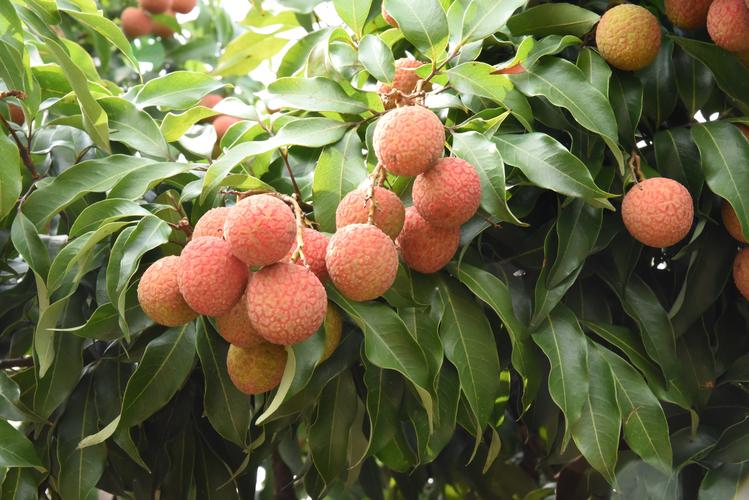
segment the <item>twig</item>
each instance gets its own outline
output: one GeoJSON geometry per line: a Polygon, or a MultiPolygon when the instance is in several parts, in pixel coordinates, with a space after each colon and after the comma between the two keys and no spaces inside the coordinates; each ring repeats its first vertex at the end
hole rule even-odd
{"type": "Polygon", "coordinates": [[[288,148],[279,148],[280,153],[282,157],[291,180],[295,195],[301,200],[301,192],[297,183],[288,159],[288,148]]]}
{"type": "Polygon", "coordinates": [[[636,184],[644,179],[644,175],[641,169],[641,161],[639,154],[633,150],[629,161],[628,165],[633,175],[634,180],[635,184],[636,184]]]}
{"type": "Polygon", "coordinates": [[[443,62],[438,65],[433,65],[433,68],[431,72],[424,81],[429,82],[453,59],[457,56],[462,48],[462,43],[458,43],[452,51],[443,62]]]}
{"type": "Polygon", "coordinates": [[[29,367],[33,366],[33,359],[30,355],[25,357],[13,358],[0,360],[0,369],[19,368],[25,367],[29,367]]]}
{"type": "Polygon", "coordinates": [[[17,135],[16,131],[12,128],[4,117],[0,114],[0,120],[4,126],[6,128],[10,131],[11,135],[19,150],[20,155],[24,164],[29,171],[33,179],[38,180],[40,176],[35,167],[27,149],[23,144],[17,135]]]}
{"type": "Polygon", "coordinates": [[[370,202],[368,214],[368,224],[373,225],[377,208],[377,203],[375,197],[376,188],[382,185],[386,177],[386,172],[381,163],[378,162],[370,177],[370,183],[367,194],[365,198],[365,205],[370,202]]]}
{"type": "Polygon", "coordinates": [[[185,217],[175,224],[173,223],[168,223],[171,227],[180,231],[184,232],[188,240],[192,237],[193,229],[188,219],[185,217]]]}

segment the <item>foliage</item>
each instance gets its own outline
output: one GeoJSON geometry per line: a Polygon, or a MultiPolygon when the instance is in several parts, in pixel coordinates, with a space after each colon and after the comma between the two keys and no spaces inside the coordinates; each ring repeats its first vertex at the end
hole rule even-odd
{"type": "MultiPolygon", "coordinates": [[[[612,69],[595,51],[589,34],[607,5],[478,0],[384,0],[400,29],[385,24],[378,0],[334,0],[332,4],[345,25],[327,26],[316,16],[317,0],[278,0],[283,9],[264,11],[258,0],[238,24],[214,1],[202,2],[174,39],[144,38],[127,42],[116,24],[119,2],[0,0],[0,79],[8,90],[22,91],[24,99],[8,96],[0,105],[6,127],[0,138],[0,348],[4,369],[0,374],[0,474],[3,498],[91,498],[97,488],[127,498],[252,498],[259,476],[264,499],[295,477],[295,489],[316,498],[521,498],[619,496],[626,498],[730,498],[747,475],[749,308],[729,280],[737,245],[720,225],[720,198],[729,199],[749,232],[749,143],[734,124],[749,121],[749,71],[735,56],[711,44],[705,33],[685,33],[671,27],[657,2],[644,3],[665,25],[661,53],[651,66],[635,74],[612,69]],[[226,345],[209,320],[169,329],[153,325],[139,309],[134,291],[144,268],[162,255],[177,254],[186,241],[183,217],[193,224],[207,210],[233,200],[230,191],[269,188],[291,195],[295,184],[321,231],[335,231],[335,207],[374,167],[372,129],[384,110],[374,84],[394,77],[394,60],[409,53],[426,62],[418,73],[436,84],[426,101],[447,125],[449,150],[475,165],[482,179],[481,213],[463,228],[461,250],[445,271],[423,276],[403,268],[384,300],[354,304],[329,287],[329,296],[346,314],[344,340],[332,357],[320,365],[320,338],[292,347],[280,390],[256,397],[242,396],[230,383],[225,368],[226,345]],[[616,210],[633,177],[628,165],[636,154],[646,176],[665,175],[686,184],[695,200],[697,217],[692,236],[672,249],[645,249],[627,234],[616,210]],[[218,112],[242,118],[220,141],[203,119],[218,112]],[[233,96],[213,112],[197,105],[211,91],[233,96]],[[276,79],[266,87],[247,75],[258,67],[273,68],[276,79]],[[8,103],[24,106],[26,125],[8,125],[8,103]]],[[[388,184],[407,201],[411,178],[389,178],[388,184]]]]}

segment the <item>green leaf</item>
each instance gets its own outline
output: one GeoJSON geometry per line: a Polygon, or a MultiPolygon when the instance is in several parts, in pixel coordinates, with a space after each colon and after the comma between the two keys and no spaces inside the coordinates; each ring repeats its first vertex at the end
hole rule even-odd
{"type": "Polygon", "coordinates": [[[614,73],[610,81],[610,99],[613,110],[617,120],[619,132],[619,139],[626,150],[631,150],[635,144],[635,134],[642,114],[643,102],[643,89],[641,81],[634,76],[623,72],[614,73]]]}
{"type": "Polygon", "coordinates": [[[599,54],[591,48],[585,47],[578,53],[577,65],[583,72],[587,80],[605,96],[609,97],[609,84],[612,74],[611,68],[599,54]]]}
{"type": "Polygon", "coordinates": [[[675,71],[673,59],[673,43],[667,38],[662,41],[660,50],[655,60],[640,73],[644,88],[644,105],[643,109],[646,115],[652,118],[656,129],[660,128],[661,124],[672,114],[677,103],[677,92],[675,80],[675,71]]]}
{"type": "Polygon", "coordinates": [[[224,87],[224,84],[205,74],[201,73],[185,71],[176,71],[147,82],[140,90],[135,98],[135,103],[140,109],[155,106],[165,110],[176,109],[186,109],[198,103],[201,98],[210,93],[224,87]]]}
{"type": "Polygon", "coordinates": [[[499,103],[502,103],[508,91],[512,89],[512,84],[507,75],[495,74],[496,68],[488,64],[481,62],[466,62],[455,67],[447,71],[449,81],[452,86],[460,92],[485,97],[499,103]]]}
{"type": "Polygon", "coordinates": [[[660,404],[638,372],[619,356],[605,349],[598,349],[608,362],[616,385],[617,399],[623,423],[624,438],[630,448],[649,464],[667,473],[671,472],[672,454],[667,422],[660,404]]]}
{"type": "Polygon", "coordinates": [[[169,329],[149,343],[135,371],[128,381],[123,399],[119,426],[129,427],[139,424],[166,404],[182,385],[192,369],[195,358],[195,326],[193,322],[183,326],[169,329]]]}
{"type": "Polygon", "coordinates": [[[124,144],[147,155],[159,158],[165,158],[169,155],[168,146],[154,120],[145,112],[137,109],[134,105],[123,99],[115,97],[107,97],[98,101],[108,115],[109,119],[110,139],[124,144]]]}
{"type": "Polygon", "coordinates": [[[25,412],[20,409],[20,389],[17,383],[4,372],[0,372],[0,418],[8,420],[23,421],[29,419],[25,412]]]}
{"type": "Polygon", "coordinates": [[[116,183],[109,192],[108,196],[112,198],[139,199],[143,197],[147,191],[163,181],[189,171],[195,167],[194,164],[178,162],[161,162],[148,165],[148,167],[139,169],[125,176],[116,183]]]}
{"type": "Polygon", "coordinates": [[[699,151],[688,128],[670,128],[658,131],[654,136],[655,158],[659,172],[664,176],[678,181],[688,188],[694,199],[698,199],[705,180],[705,174],[702,168],[699,151]]]}
{"type": "Polygon", "coordinates": [[[291,145],[296,145],[308,147],[321,147],[339,141],[352,126],[348,123],[322,118],[305,118],[292,121],[284,125],[276,135],[265,141],[253,141],[239,144],[225,151],[223,155],[209,167],[204,178],[201,193],[201,200],[204,200],[211,191],[219,186],[229,172],[237,165],[250,157],[271,151],[280,147],[291,145]]]}
{"type": "Polygon", "coordinates": [[[372,4],[372,0],[334,0],[333,2],[335,9],[339,16],[354,32],[357,36],[361,38],[372,4]]]}
{"type": "Polygon", "coordinates": [[[705,475],[700,485],[698,496],[700,498],[728,499],[731,498],[737,499],[746,493],[747,476],[749,473],[749,463],[744,462],[739,464],[723,464],[716,468],[709,469],[705,475]]]}
{"type": "Polygon", "coordinates": [[[700,151],[702,168],[707,184],[714,193],[727,200],[736,212],[744,234],[749,234],[749,193],[745,188],[749,182],[749,171],[746,167],[749,163],[749,143],[742,137],[742,133],[732,124],[724,122],[714,122],[706,124],[695,125],[692,129],[692,136],[700,151]]]}
{"type": "Polygon", "coordinates": [[[581,417],[589,388],[589,375],[587,363],[587,342],[574,314],[570,309],[563,305],[558,305],[536,332],[532,334],[533,339],[542,350],[549,360],[551,367],[548,378],[548,387],[552,399],[562,411],[565,417],[567,432],[571,431],[573,426],[581,417]]]}
{"type": "Polygon", "coordinates": [[[325,387],[319,402],[315,419],[309,429],[309,446],[313,463],[327,487],[347,468],[347,454],[349,430],[354,420],[358,400],[353,380],[350,374],[343,373],[325,387]]]}
{"type": "Polygon", "coordinates": [[[204,119],[217,115],[218,112],[202,106],[197,106],[181,113],[168,113],[163,119],[160,128],[161,133],[167,142],[173,142],[178,140],[195,124],[204,119]]]}
{"type": "Polygon", "coordinates": [[[437,61],[440,56],[447,46],[448,40],[448,27],[446,15],[438,0],[413,0],[406,2],[394,0],[384,0],[384,5],[389,14],[396,20],[400,29],[407,40],[432,61],[437,61]]]}
{"type": "Polygon", "coordinates": [[[361,41],[359,45],[359,61],[370,74],[379,81],[385,83],[390,83],[393,79],[395,74],[394,57],[391,49],[378,37],[374,35],[366,35],[361,41]]]}
{"type": "Polygon", "coordinates": [[[527,0],[506,0],[502,1],[488,0],[471,0],[465,9],[462,26],[461,42],[465,44],[484,39],[503,28],[513,12],[527,3],[527,0]]]}
{"type": "Polygon", "coordinates": [[[550,35],[572,35],[581,37],[588,33],[600,18],[598,14],[573,4],[565,3],[545,3],[526,10],[513,16],[508,20],[507,25],[514,36],[529,35],[539,37],[550,35]]]}
{"type": "Polygon", "coordinates": [[[32,193],[27,199],[23,208],[25,214],[33,224],[39,227],[43,226],[49,219],[86,194],[92,192],[104,192],[109,190],[124,177],[137,169],[145,167],[153,163],[152,161],[132,156],[114,155],[109,157],[81,162],[66,170],[52,180],[32,193]]]}
{"type": "Polygon", "coordinates": [[[214,74],[225,77],[244,76],[284,48],[289,40],[253,31],[245,31],[230,42],[224,49],[219,58],[214,74]]]}
{"type": "Polygon", "coordinates": [[[678,92],[681,100],[687,109],[689,116],[694,116],[707,102],[710,96],[714,86],[714,82],[712,74],[708,68],[698,60],[690,56],[683,50],[677,50],[674,59],[676,74],[675,80],[678,92]]]}
{"type": "Polygon", "coordinates": [[[42,280],[46,280],[47,275],[50,267],[50,261],[47,249],[41,240],[37,231],[32,222],[28,219],[24,213],[19,211],[14,220],[11,229],[11,240],[15,248],[23,259],[29,266],[42,280]]]}
{"type": "Polygon", "coordinates": [[[324,77],[302,78],[289,77],[276,80],[268,86],[268,91],[271,97],[279,102],[279,105],[309,111],[351,113],[355,114],[362,113],[368,110],[367,104],[355,98],[348,96],[340,85],[334,81],[324,77]]]}
{"type": "Polygon", "coordinates": [[[134,70],[139,71],[139,65],[134,55],[130,44],[121,29],[112,21],[99,13],[85,12],[78,11],[68,8],[59,7],[60,11],[65,13],[75,19],[80,23],[94,30],[106,39],[118,50],[125,56],[125,60],[131,65],[134,70]]]}
{"type": "Polygon", "coordinates": [[[39,457],[30,440],[22,433],[4,420],[0,420],[0,467],[33,467],[44,471],[43,465],[39,457]]]}
{"type": "Polygon", "coordinates": [[[226,367],[226,357],[228,350],[228,346],[211,328],[207,328],[204,319],[200,319],[198,323],[197,342],[197,351],[205,379],[204,396],[204,411],[214,429],[226,439],[240,446],[244,446],[251,415],[250,406],[250,399],[237,390],[230,380],[226,367]]]}
{"type": "Polygon", "coordinates": [[[620,409],[617,405],[615,382],[608,363],[594,344],[590,344],[588,352],[589,389],[580,419],[571,428],[573,439],[577,447],[590,464],[605,477],[610,484],[614,484],[616,480],[616,469],[621,423],[620,409]]]}
{"type": "Polygon", "coordinates": [[[287,50],[281,61],[277,74],[279,78],[292,76],[305,65],[310,54],[316,46],[329,38],[332,30],[330,29],[321,29],[306,34],[287,50]]]}
{"type": "Polygon", "coordinates": [[[456,282],[451,280],[439,280],[440,296],[444,310],[439,330],[447,359],[457,368],[462,392],[466,398],[476,421],[475,435],[479,436],[489,421],[495,400],[499,392],[499,376],[500,370],[497,349],[489,322],[482,310],[456,282]]]}
{"type": "Polygon", "coordinates": [[[140,205],[129,200],[117,198],[110,198],[92,204],[86,207],[75,220],[69,232],[71,238],[80,236],[90,231],[95,231],[108,223],[124,218],[149,216],[151,213],[140,205]]]}
{"type": "MultiPolygon", "coordinates": [[[[33,400],[34,412],[44,418],[47,418],[70,396],[79,380],[83,366],[82,353],[81,347],[84,339],[69,334],[57,332],[49,332],[53,345],[51,349],[54,355],[50,368],[42,373],[40,364],[37,379],[37,384],[33,400]]],[[[59,304],[62,308],[67,308],[69,301],[63,300],[52,305],[50,309],[54,311],[59,304]]],[[[67,311],[60,311],[61,315],[67,311]]]]}
{"type": "Polygon", "coordinates": [[[682,49],[708,67],[720,89],[734,99],[734,103],[745,113],[749,113],[749,90],[746,83],[749,79],[749,69],[740,63],[735,55],[724,50],[712,43],[679,37],[671,37],[682,49]]]}
{"type": "Polygon", "coordinates": [[[315,220],[320,224],[320,230],[327,232],[334,232],[336,227],[336,210],[342,198],[349,192],[355,189],[366,179],[367,169],[362,150],[363,146],[356,130],[352,129],[336,144],[326,147],[321,153],[314,172],[314,177],[312,186],[315,216],[315,220]]]}
{"type": "Polygon", "coordinates": [[[365,361],[364,382],[367,388],[366,405],[371,430],[369,434],[368,454],[376,454],[391,440],[396,433],[399,407],[404,393],[404,386],[395,371],[381,369],[372,364],[365,361]]]}
{"type": "Polygon", "coordinates": [[[6,135],[0,135],[0,156],[3,160],[0,164],[0,221],[9,214],[17,202],[22,190],[22,165],[19,151],[15,143],[6,135]]]}
{"type": "Polygon", "coordinates": [[[542,188],[550,189],[565,195],[582,198],[596,206],[611,208],[610,203],[605,198],[615,196],[602,190],[596,186],[586,165],[552,137],[541,133],[530,133],[519,135],[498,135],[493,138],[503,159],[507,163],[520,169],[530,181],[542,188]]]}
{"type": "Polygon", "coordinates": [[[562,208],[557,220],[556,229],[558,242],[556,258],[547,276],[547,283],[550,288],[557,286],[579,267],[583,264],[594,248],[600,231],[603,219],[603,214],[602,210],[583,203],[582,200],[576,200],[562,208]]]}
{"type": "Polygon", "coordinates": [[[0,492],[4,498],[11,498],[15,500],[34,500],[38,499],[38,482],[37,478],[30,469],[24,468],[10,468],[2,485],[2,490],[0,492]]]}
{"type": "Polygon", "coordinates": [[[569,61],[556,57],[546,57],[527,68],[523,73],[512,75],[511,79],[521,92],[529,96],[544,96],[553,104],[567,109],[581,126],[601,136],[607,144],[620,167],[623,167],[623,156],[618,147],[618,136],[617,123],[611,106],[606,96],[598,89],[588,82],[582,71],[569,61]]]}

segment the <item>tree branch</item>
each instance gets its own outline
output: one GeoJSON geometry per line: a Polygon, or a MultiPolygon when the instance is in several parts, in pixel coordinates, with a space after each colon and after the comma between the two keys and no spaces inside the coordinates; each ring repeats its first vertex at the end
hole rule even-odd
{"type": "Polygon", "coordinates": [[[0,369],[19,368],[25,367],[29,367],[33,366],[33,358],[29,356],[24,357],[4,359],[0,360],[0,369]]]}

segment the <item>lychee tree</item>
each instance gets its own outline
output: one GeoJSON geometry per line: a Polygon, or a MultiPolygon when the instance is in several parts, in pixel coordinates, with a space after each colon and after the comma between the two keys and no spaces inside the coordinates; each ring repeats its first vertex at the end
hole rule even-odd
{"type": "Polygon", "coordinates": [[[744,499],[749,471],[749,249],[749,106],[749,8],[743,0],[672,0],[626,4],[466,0],[254,0],[243,18],[222,2],[88,0],[0,2],[0,498],[90,499],[104,491],[118,498],[547,498],[744,499]]]}

